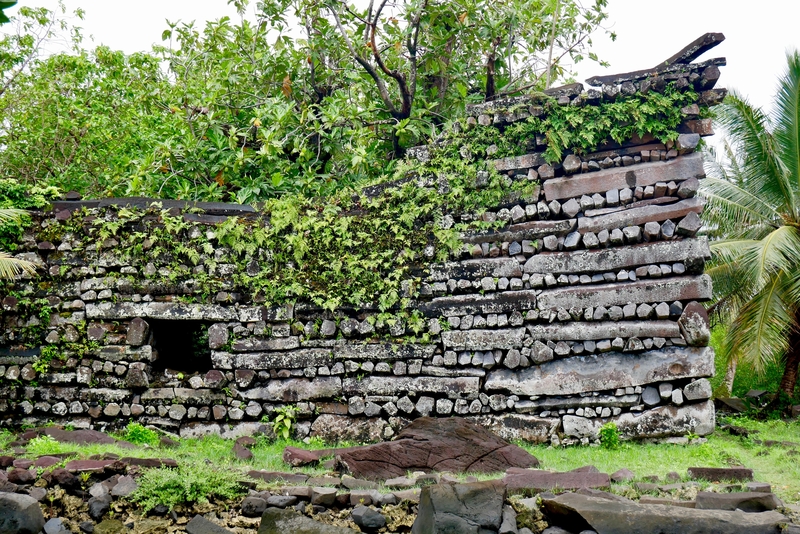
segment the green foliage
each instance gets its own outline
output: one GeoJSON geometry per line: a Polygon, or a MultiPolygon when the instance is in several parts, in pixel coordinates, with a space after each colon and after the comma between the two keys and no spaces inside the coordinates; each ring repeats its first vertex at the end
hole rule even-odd
{"type": "MultiPolygon", "coordinates": [[[[557,17],[551,1],[488,2],[484,0],[437,3],[415,0],[357,16],[359,8],[336,3],[309,3],[302,0],[257,3],[254,15],[235,23],[227,18],[208,22],[204,28],[170,22],[162,37],[166,42],[150,51],[128,55],[102,47],[85,49],[79,29],[71,26],[62,4],[55,10],[19,8],[16,30],[0,41],[0,110],[6,122],[0,135],[0,177],[14,177],[27,184],[51,184],[93,196],[129,196],[253,202],[295,192],[323,196],[394,170],[389,157],[401,156],[405,147],[428,142],[440,132],[445,121],[467,103],[527,88],[543,88],[545,71],[567,78],[572,64],[585,59],[599,61],[588,49],[591,34],[605,22],[607,0],[584,2],[562,0],[557,17]],[[67,43],[69,52],[44,54],[48,41],[58,38],[67,43]],[[375,45],[363,46],[368,37],[362,17],[373,17],[375,45]],[[552,64],[541,57],[551,44],[555,47],[552,64]],[[306,35],[293,31],[299,20],[306,35]],[[386,70],[374,64],[379,53],[386,70]],[[346,43],[356,41],[351,53],[346,43]],[[372,62],[372,73],[363,67],[372,62]]],[[[236,3],[243,13],[249,2],[236,3]]]]}
{"type": "Polygon", "coordinates": [[[138,423],[129,422],[121,438],[133,444],[145,444],[153,446],[157,445],[159,442],[159,436],[157,432],[138,423]]]}
{"type": "Polygon", "coordinates": [[[129,497],[131,501],[138,503],[145,514],[159,504],[163,504],[171,509],[178,504],[190,503],[205,503],[212,499],[233,499],[241,495],[244,491],[241,485],[236,482],[229,472],[216,469],[199,460],[190,466],[182,465],[176,469],[152,469],[146,470],[138,482],[140,487],[129,497]]]}
{"type": "Polygon", "coordinates": [[[60,452],[60,448],[58,443],[55,439],[48,435],[40,435],[31,440],[26,447],[29,454],[40,456],[45,455],[52,454],[60,452]]]}
{"type": "Polygon", "coordinates": [[[277,436],[282,438],[285,440],[289,439],[292,430],[294,426],[298,410],[295,406],[288,405],[276,409],[275,411],[276,415],[272,422],[273,430],[277,436]]]}
{"type": "Polygon", "coordinates": [[[40,374],[47,373],[51,362],[55,359],[62,360],[62,361],[66,360],[66,356],[56,345],[46,345],[41,348],[39,357],[33,362],[32,366],[35,371],[40,374]]]}
{"type": "Polygon", "coordinates": [[[618,428],[614,422],[609,422],[600,427],[599,434],[600,442],[602,447],[609,450],[614,450],[620,448],[620,438],[618,428]]]}
{"type": "Polygon", "coordinates": [[[720,123],[729,134],[721,161],[711,168],[710,178],[703,181],[701,193],[710,201],[703,217],[716,235],[723,238],[712,243],[712,266],[707,271],[714,280],[714,311],[728,327],[724,350],[732,360],[746,363],[761,374],[774,364],[785,368],[779,387],[788,397],[794,395],[800,361],[800,326],[798,303],[800,298],[800,207],[797,202],[800,196],[800,56],[796,51],[787,56],[788,69],[781,79],[773,116],[753,107],[741,95],[731,94],[718,112],[720,123]]]}
{"type": "MultiPolygon", "coordinates": [[[[50,200],[57,198],[60,194],[57,188],[51,186],[47,187],[29,186],[24,184],[13,178],[0,178],[0,211],[9,209],[18,210],[38,209],[46,206],[50,200]]],[[[0,249],[7,251],[13,251],[17,249],[19,240],[24,230],[30,223],[30,218],[25,212],[20,212],[17,217],[7,218],[0,218],[0,249]]]]}

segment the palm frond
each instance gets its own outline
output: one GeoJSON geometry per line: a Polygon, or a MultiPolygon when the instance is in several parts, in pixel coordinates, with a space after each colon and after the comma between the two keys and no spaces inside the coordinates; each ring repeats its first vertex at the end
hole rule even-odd
{"type": "Polygon", "coordinates": [[[717,226],[726,237],[738,237],[751,230],[753,226],[765,227],[781,225],[780,214],[762,198],[754,192],[731,181],[719,178],[707,178],[701,182],[700,194],[708,201],[704,214],[704,219],[708,222],[717,226]]]}
{"type": "Polygon", "coordinates": [[[24,272],[32,275],[36,275],[36,266],[31,262],[14,258],[4,252],[0,252],[0,279],[12,279],[24,272]]]}
{"type": "Polygon", "coordinates": [[[735,358],[749,362],[757,372],[763,372],[769,364],[778,360],[788,347],[788,332],[794,325],[795,309],[794,302],[790,300],[791,278],[781,272],[766,285],[745,305],[741,308],[738,315],[730,326],[726,340],[726,348],[731,358],[735,358]]]}
{"type": "Polygon", "coordinates": [[[787,54],[787,70],[780,82],[776,99],[773,120],[775,125],[774,136],[780,151],[780,158],[792,188],[793,200],[788,204],[792,209],[792,221],[800,221],[800,208],[797,204],[796,197],[800,190],[800,56],[795,52],[787,54]]]}
{"type": "Polygon", "coordinates": [[[732,148],[742,155],[740,170],[743,182],[750,191],[761,196],[766,203],[777,208],[785,206],[794,199],[793,187],[789,184],[784,167],[778,156],[779,149],[772,133],[769,117],[759,108],[751,106],[745,98],[733,92],[718,109],[718,122],[727,133],[732,148]]]}
{"type": "Polygon", "coordinates": [[[13,208],[0,208],[0,223],[12,221],[18,221],[29,212],[25,210],[13,208]]]}

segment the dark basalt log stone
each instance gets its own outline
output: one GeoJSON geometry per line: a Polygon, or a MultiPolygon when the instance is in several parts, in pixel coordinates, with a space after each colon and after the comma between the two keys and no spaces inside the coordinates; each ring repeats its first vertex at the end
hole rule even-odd
{"type": "Polygon", "coordinates": [[[347,472],[356,477],[371,480],[383,480],[404,475],[410,470],[489,473],[504,471],[512,467],[528,468],[538,466],[538,460],[520,447],[508,443],[482,427],[459,418],[441,419],[424,417],[416,420],[398,434],[396,441],[377,444],[339,453],[337,459],[347,472]]]}
{"type": "Polygon", "coordinates": [[[712,532],[720,534],[778,534],[781,530],[781,524],[789,521],[783,514],[772,511],[757,513],[747,513],[740,511],[704,510],[657,504],[640,504],[616,502],[585,495],[567,493],[551,499],[543,499],[543,507],[549,521],[572,532],[578,532],[591,529],[601,534],[649,534],[653,533],[670,534],[702,534],[712,532]]]}

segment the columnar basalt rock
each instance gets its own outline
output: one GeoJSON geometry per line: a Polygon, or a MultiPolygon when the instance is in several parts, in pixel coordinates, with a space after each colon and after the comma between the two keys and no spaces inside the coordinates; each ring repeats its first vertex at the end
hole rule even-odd
{"type": "MultiPolygon", "coordinates": [[[[468,107],[466,128],[499,127],[546,115],[551,105],[592,106],[609,99],[664,90],[668,83],[698,92],[697,101],[684,107],[672,141],[660,142],[650,134],[594,147],[595,152],[565,153],[561,161],[546,161],[547,139],[531,140],[525,153],[487,162],[511,183],[538,183],[524,198],[513,195],[476,213],[443,213],[440,227],[451,228],[458,220],[494,223],[492,229],[462,233],[463,251],[438,264],[431,250],[419,250],[416,278],[404,284],[406,312],[389,319],[375,304],[329,310],[309,302],[272,303],[247,284],[271,258],[269,250],[235,250],[215,238],[216,227],[233,216],[253,225],[269,225],[268,216],[246,206],[164,201],[160,207],[173,217],[178,239],[206,239],[190,267],[155,248],[148,220],[163,225],[159,212],[150,212],[136,224],[128,224],[121,210],[147,209],[148,199],[56,202],[53,210],[35,214],[35,225],[26,235],[18,254],[40,267],[38,279],[20,279],[2,301],[3,329],[0,336],[0,418],[4,425],[54,420],[80,427],[121,426],[132,420],[163,427],[183,435],[247,433],[291,405],[294,435],[339,439],[388,440],[418,416],[471,418],[508,439],[566,443],[595,440],[601,424],[615,421],[626,438],[711,433],[714,415],[707,378],[714,372],[707,317],[700,302],[711,298],[711,282],[702,269],[710,254],[706,238],[698,235],[704,202],[695,195],[704,176],[702,156],[694,151],[701,136],[713,134],[700,109],[720,102],[726,91],[714,88],[723,59],[691,64],[696,54],[651,69],[588,81],[603,91],[576,85],[549,92],[558,104],[531,95],[468,107]],[[92,242],[60,229],[77,217],[113,222],[115,231],[92,242]],[[117,251],[123,236],[138,235],[137,251],[117,251]],[[212,277],[222,290],[207,295],[200,281],[212,277]]],[[[421,178],[420,187],[447,188],[446,178],[421,178]]],[[[410,160],[428,161],[432,147],[409,150],[410,160]]],[[[393,184],[365,188],[363,195],[370,199],[393,184]]],[[[486,187],[489,171],[478,171],[474,188],[486,187]]]]}

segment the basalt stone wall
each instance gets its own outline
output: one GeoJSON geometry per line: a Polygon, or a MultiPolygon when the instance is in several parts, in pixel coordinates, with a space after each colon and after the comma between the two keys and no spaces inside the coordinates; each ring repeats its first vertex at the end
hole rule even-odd
{"type": "MultiPolygon", "coordinates": [[[[626,94],[659,90],[669,83],[697,90],[700,101],[684,108],[677,141],[664,144],[645,136],[582,155],[568,154],[560,164],[546,164],[542,156],[545,140],[531,139],[528,154],[491,161],[496,170],[515,180],[538,180],[536,194],[481,213],[483,220],[503,222],[501,229],[465,235],[462,254],[448,262],[420,266],[425,283],[411,306],[424,316],[427,342],[410,341],[404,321],[382,321],[376,308],[328,311],[303,302],[270,306],[232,279],[237,263],[229,260],[234,252],[221,245],[201,251],[198,265],[175,267],[169,258],[148,254],[148,234],[141,233],[142,255],[122,261],[118,233],[86,246],[79,235],[52,232],[82,209],[84,218],[100,217],[119,225],[119,232],[142,232],[121,222],[120,210],[149,204],[143,199],[57,202],[52,210],[37,214],[19,255],[38,264],[40,275],[9,285],[4,301],[0,361],[0,417],[6,426],[50,421],[82,427],[120,427],[133,420],[187,435],[247,431],[289,404],[298,409],[295,436],[372,441],[389,439],[416,416],[468,417],[509,438],[566,444],[596,439],[601,425],[613,420],[624,436],[643,438],[709,434],[715,425],[709,378],[715,370],[707,317],[700,302],[711,298],[711,282],[702,269],[710,254],[706,238],[698,235],[703,201],[695,195],[704,173],[702,156],[695,151],[701,136],[714,133],[700,110],[720,102],[726,91],[713,88],[724,60],[690,63],[722,37],[710,33],[655,69],[588,80],[601,89],[585,90],[578,84],[549,91],[560,105],[592,105],[626,94]],[[220,279],[222,291],[207,295],[193,283],[199,275],[220,279]],[[57,243],[45,239],[48,235],[61,235],[57,243]]],[[[215,226],[229,217],[259,217],[255,209],[241,206],[201,204],[182,212],[180,203],[163,203],[183,217],[185,236],[207,235],[213,244],[215,226]]],[[[532,96],[471,107],[462,128],[509,124],[543,112],[532,96]]],[[[425,160],[429,148],[412,149],[410,157],[425,160]]]]}

